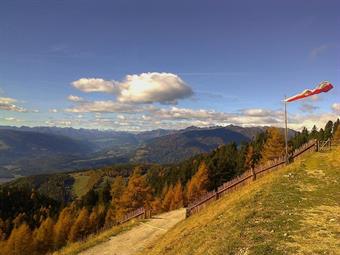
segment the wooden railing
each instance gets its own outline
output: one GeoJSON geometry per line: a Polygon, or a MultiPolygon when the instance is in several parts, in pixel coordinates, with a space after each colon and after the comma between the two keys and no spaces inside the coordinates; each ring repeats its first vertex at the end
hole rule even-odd
{"type": "Polygon", "coordinates": [[[139,208],[134,211],[130,212],[125,215],[124,216],[118,223],[118,224],[122,224],[136,218],[141,219],[151,218],[151,211],[147,210],[143,207],[142,207],[140,208],[139,208]]]}
{"type": "MultiPolygon", "coordinates": [[[[280,157],[271,161],[270,161],[263,165],[259,166],[252,170],[251,169],[246,171],[241,175],[229,181],[224,183],[218,187],[216,191],[212,191],[207,193],[198,199],[188,205],[186,209],[186,216],[188,217],[193,214],[201,210],[213,201],[217,200],[224,195],[239,187],[244,185],[260,176],[264,174],[283,167],[287,164],[285,157],[280,157]]],[[[289,157],[290,161],[298,158],[302,155],[308,152],[317,150],[317,140],[313,140],[303,145],[298,149],[293,152],[289,157]]]]}

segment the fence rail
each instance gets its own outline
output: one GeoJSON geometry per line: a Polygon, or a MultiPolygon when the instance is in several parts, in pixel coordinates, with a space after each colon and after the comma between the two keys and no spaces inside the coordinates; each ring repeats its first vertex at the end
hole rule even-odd
{"type": "Polygon", "coordinates": [[[134,211],[128,213],[124,215],[124,216],[118,223],[118,224],[122,224],[136,218],[143,219],[149,218],[147,216],[151,217],[151,213],[148,211],[143,207],[142,207],[140,208],[139,208],[134,211]]]}
{"type": "MultiPolygon", "coordinates": [[[[287,163],[285,157],[280,157],[271,161],[270,161],[263,165],[261,165],[252,170],[251,169],[246,171],[241,175],[229,181],[224,183],[216,189],[218,191],[212,191],[207,193],[198,199],[188,205],[186,209],[186,216],[188,217],[193,214],[198,212],[201,210],[213,201],[217,200],[225,194],[228,193],[237,188],[244,185],[249,182],[256,179],[257,176],[262,175],[271,171],[284,167],[287,163]]],[[[315,151],[319,148],[316,140],[312,140],[302,146],[294,151],[290,156],[290,161],[299,158],[303,154],[311,151],[315,151]]]]}

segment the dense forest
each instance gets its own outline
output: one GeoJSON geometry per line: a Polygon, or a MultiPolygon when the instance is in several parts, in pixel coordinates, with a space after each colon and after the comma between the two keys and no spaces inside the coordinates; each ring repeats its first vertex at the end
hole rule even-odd
{"type": "MultiPolygon", "coordinates": [[[[268,128],[265,132],[258,134],[249,142],[239,144],[233,143],[222,145],[210,153],[201,154],[176,164],[163,165],[153,164],[142,164],[114,166],[73,174],[59,174],[24,178],[15,182],[0,186],[0,249],[2,254],[42,254],[59,249],[69,243],[82,240],[90,234],[115,225],[125,214],[143,206],[157,213],[171,210],[185,206],[206,192],[215,189],[223,183],[241,174],[246,170],[259,164],[283,155],[285,143],[282,132],[276,128],[268,128]],[[70,187],[86,177],[89,187],[85,193],[80,189],[75,191],[70,187]]],[[[326,140],[331,137],[340,142],[340,128],[339,119],[335,122],[329,121],[324,128],[318,129],[315,125],[310,132],[305,128],[289,140],[289,150],[293,151],[311,139],[326,140]]]]}

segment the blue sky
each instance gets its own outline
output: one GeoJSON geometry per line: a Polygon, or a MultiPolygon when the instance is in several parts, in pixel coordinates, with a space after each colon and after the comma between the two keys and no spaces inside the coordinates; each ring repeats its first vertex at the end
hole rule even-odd
{"type": "Polygon", "coordinates": [[[0,125],[51,125],[122,130],[144,130],[156,128],[181,128],[191,125],[205,126],[234,124],[241,125],[282,125],[282,99],[284,95],[291,96],[307,88],[312,89],[321,81],[328,80],[335,85],[335,89],[326,94],[289,105],[291,128],[309,127],[314,123],[320,126],[327,120],[339,117],[340,111],[340,14],[340,2],[331,0],[269,1],[190,1],[142,1],[34,0],[2,0],[0,4],[0,125]]]}

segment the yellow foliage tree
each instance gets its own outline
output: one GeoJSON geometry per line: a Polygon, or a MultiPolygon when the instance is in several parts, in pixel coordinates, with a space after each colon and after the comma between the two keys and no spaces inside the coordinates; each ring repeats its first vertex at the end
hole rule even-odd
{"type": "Polygon", "coordinates": [[[4,247],[3,248],[2,254],[11,255],[24,255],[31,254],[34,250],[34,248],[32,242],[32,233],[29,227],[26,223],[22,223],[18,228],[14,228],[11,233],[4,247]]]}
{"type": "Polygon", "coordinates": [[[69,237],[69,241],[74,242],[82,239],[85,238],[88,233],[89,215],[89,214],[88,210],[84,207],[85,208],[82,208],[76,220],[72,226],[70,232],[69,237]]]}
{"type": "Polygon", "coordinates": [[[139,169],[135,169],[134,173],[132,175],[129,179],[127,187],[124,190],[119,202],[119,207],[117,211],[117,215],[120,219],[125,213],[132,211],[141,207],[150,208],[151,203],[152,199],[152,189],[148,184],[145,176],[142,176],[139,169]]]}
{"type": "Polygon", "coordinates": [[[279,129],[274,127],[270,127],[267,131],[268,136],[263,148],[262,154],[262,158],[261,163],[266,163],[266,162],[277,158],[284,155],[285,146],[285,142],[283,134],[281,133],[279,129]]]}
{"type": "Polygon", "coordinates": [[[70,232],[72,226],[74,222],[75,212],[74,213],[74,208],[71,206],[64,208],[59,215],[59,216],[54,228],[54,241],[56,248],[59,248],[65,245],[68,239],[68,236],[70,232]]]}
{"type": "Polygon", "coordinates": [[[46,253],[53,248],[54,244],[52,243],[54,242],[53,237],[53,232],[54,224],[53,220],[49,217],[43,221],[39,227],[34,231],[33,236],[34,247],[38,254],[44,254],[46,253]]]}
{"type": "Polygon", "coordinates": [[[96,206],[92,211],[89,217],[89,221],[88,228],[89,233],[92,233],[98,231],[100,226],[102,226],[102,222],[101,222],[104,217],[105,210],[104,206],[100,205],[98,206],[96,206]]]}
{"type": "Polygon", "coordinates": [[[116,213],[117,215],[117,211],[119,208],[119,203],[125,188],[125,182],[122,176],[117,176],[111,186],[111,193],[112,199],[110,207],[107,212],[105,219],[105,224],[106,226],[110,226],[116,224],[117,220],[116,213]]]}
{"type": "Polygon", "coordinates": [[[174,196],[174,191],[172,185],[171,185],[166,192],[162,203],[162,209],[165,211],[169,211],[171,209],[172,203],[174,196]]]}
{"type": "Polygon", "coordinates": [[[208,183],[208,169],[205,162],[203,161],[202,161],[196,173],[187,184],[187,197],[189,202],[191,202],[195,200],[207,192],[206,188],[208,183]]]}
{"type": "Polygon", "coordinates": [[[180,181],[179,180],[173,189],[173,198],[171,204],[171,210],[177,209],[183,207],[184,202],[183,189],[180,181]]]}

